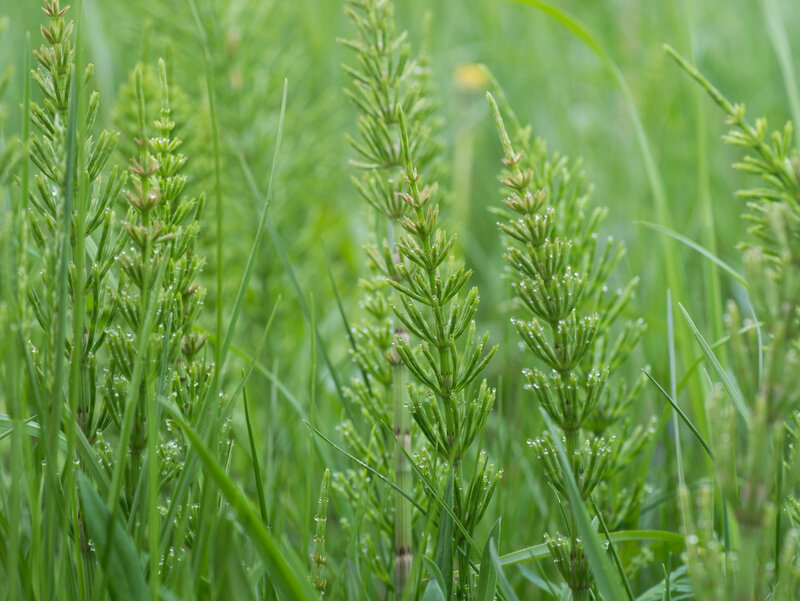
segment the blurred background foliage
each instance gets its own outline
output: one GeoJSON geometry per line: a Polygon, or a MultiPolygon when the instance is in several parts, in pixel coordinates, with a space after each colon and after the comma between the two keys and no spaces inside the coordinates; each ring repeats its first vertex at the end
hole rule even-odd
{"type": "MultiPolygon", "coordinates": [[[[184,121],[194,189],[205,189],[213,205],[215,181],[203,49],[196,17],[207,33],[221,139],[224,231],[215,233],[210,211],[199,245],[208,262],[202,276],[210,294],[202,320],[211,331],[215,306],[214,273],[224,269],[225,311],[230,310],[251,244],[269,181],[284,80],[288,80],[288,105],[269,219],[280,241],[265,237],[234,345],[237,355],[249,356],[274,305],[280,301],[277,318],[248,389],[261,446],[272,530],[305,550],[310,543],[319,482],[326,467],[347,466],[347,459],[314,438],[300,420],[308,420],[334,439],[342,411],[334,380],[320,353],[326,351],[341,383],[355,372],[329,274],[329,267],[351,323],[359,317],[357,280],[364,274],[362,246],[375,218],[350,184],[352,153],[343,134],[354,129],[355,111],[344,96],[346,51],[335,39],[353,34],[339,0],[197,0],[197,16],[186,1],[84,0],[83,38],[103,100],[99,123],[113,126],[115,99],[124,97],[134,64],[167,58],[171,80],[181,91],[175,117],[184,121]],[[215,264],[214,239],[224,236],[225,266],[215,264]],[[302,292],[299,297],[277,249],[283,248],[302,292]],[[321,336],[316,345],[300,303],[305,303],[321,336]],[[254,196],[241,165],[248,165],[261,196],[254,196]]],[[[397,3],[397,24],[429,55],[440,104],[449,169],[440,185],[445,196],[443,222],[458,235],[458,250],[472,268],[482,299],[478,321],[502,347],[486,374],[500,392],[485,444],[506,473],[490,512],[518,527],[504,529],[501,553],[541,542],[546,523],[535,516],[551,510],[526,440],[542,428],[529,396],[521,395],[521,360],[508,322],[510,289],[504,281],[501,245],[491,208],[502,198],[496,178],[501,151],[484,96],[489,84],[482,63],[502,85],[512,107],[553,150],[583,158],[588,181],[595,183],[595,202],[610,207],[604,233],[626,240],[629,252],[620,269],[620,282],[640,274],[639,294],[629,310],[642,315],[650,327],[627,369],[635,371],[648,364],[659,381],[667,381],[665,236],[635,222],[659,220],[630,113],[607,66],[582,42],[554,19],[522,3],[482,0],[405,0],[397,3]]],[[[736,242],[742,238],[741,203],[732,196],[744,179],[728,169],[737,154],[718,141],[726,128],[717,110],[661,50],[666,42],[694,61],[727,96],[746,103],[751,114],[765,115],[776,128],[789,118],[789,105],[761,0],[559,0],[553,3],[583,23],[621,69],[639,113],[667,193],[669,227],[702,244],[704,216],[699,202],[705,185],[711,198],[718,257],[739,268],[736,242]]],[[[39,0],[0,0],[0,14],[10,17],[10,30],[0,41],[2,64],[15,68],[6,98],[21,98],[26,31],[36,46],[41,13],[39,0]]],[[[671,242],[683,283],[679,298],[709,338],[716,327],[707,294],[708,262],[692,249],[671,242]]],[[[332,493],[327,540],[331,579],[347,554],[335,521],[346,511],[332,493]]],[[[649,477],[653,498],[676,489],[665,451],[657,450],[649,477]]],[[[772,2],[787,31],[800,31],[800,2],[772,2]]],[[[642,523],[675,530],[679,522],[672,508],[642,515],[642,523]]],[[[243,457],[235,455],[230,471],[253,497],[256,489],[243,457]]],[[[641,422],[664,411],[663,400],[649,392],[638,406],[641,422]]],[[[722,299],[741,294],[734,281],[722,274],[722,299]]],[[[237,410],[233,432],[247,450],[244,420],[237,410]]],[[[21,112],[11,109],[4,131],[20,131],[21,112]]],[[[800,46],[794,38],[794,64],[800,64],[800,46]]],[[[228,368],[227,378],[238,378],[239,369],[228,368]]]]}

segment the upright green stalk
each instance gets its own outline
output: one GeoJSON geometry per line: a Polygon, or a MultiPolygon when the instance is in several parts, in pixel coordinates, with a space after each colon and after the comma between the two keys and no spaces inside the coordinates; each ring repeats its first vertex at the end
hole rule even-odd
{"type": "MultiPolygon", "coordinates": [[[[392,307],[396,316],[420,342],[414,351],[403,338],[395,338],[395,349],[420,384],[409,386],[413,417],[435,453],[447,465],[444,480],[453,479],[453,511],[464,527],[466,534],[459,529],[450,542],[452,550],[444,556],[455,556],[459,566],[460,579],[453,592],[459,600],[471,598],[474,588],[467,538],[471,538],[487,507],[502,474],[489,465],[484,452],[480,453],[471,479],[464,478],[462,461],[476,440],[482,439],[486,421],[495,400],[495,391],[483,380],[476,391],[471,384],[479,377],[498,347],[488,347],[488,332],[476,341],[474,316],[478,307],[478,290],[474,287],[463,293],[471,273],[451,255],[456,236],[448,236],[438,225],[438,204],[432,200],[435,189],[425,186],[413,162],[407,126],[402,106],[397,109],[405,170],[404,176],[408,189],[399,195],[411,212],[400,222],[406,233],[398,239],[397,248],[404,261],[382,265],[383,270],[395,269],[398,277],[390,281],[398,292],[401,306],[392,307]]],[[[439,566],[444,571],[450,566],[439,566]]]]}
{"type": "MultiPolygon", "coordinates": [[[[367,295],[364,304],[374,320],[356,332],[355,357],[361,368],[363,379],[354,381],[348,392],[356,404],[361,405],[372,428],[371,440],[356,439],[356,430],[349,425],[346,430],[354,447],[379,448],[388,468],[391,462],[395,482],[403,491],[412,492],[413,482],[406,456],[412,449],[412,436],[407,406],[407,369],[392,347],[392,339],[407,338],[409,332],[391,316],[391,306],[396,303],[396,293],[387,296],[388,280],[395,276],[380,273],[379,266],[386,257],[391,264],[399,259],[393,232],[394,223],[404,216],[406,209],[398,199],[399,187],[396,174],[402,165],[399,135],[396,126],[396,107],[404,101],[412,114],[414,146],[420,151],[422,166],[430,166],[438,151],[438,144],[432,139],[437,125],[431,120],[432,106],[427,88],[428,72],[424,65],[411,59],[405,33],[396,36],[392,3],[378,0],[351,0],[347,13],[359,32],[355,39],[341,41],[356,52],[357,66],[344,68],[353,80],[353,88],[346,92],[359,111],[359,137],[348,139],[361,158],[353,164],[362,171],[361,178],[353,180],[358,192],[385,220],[379,220],[376,235],[383,248],[367,248],[373,276],[362,283],[367,295]],[[385,438],[382,423],[391,423],[396,443],[385,438]]],[[[394,498],[394,521],[392,525],[394,542],[394,591],[397,599],[403,596],[413,561],[411,504],[398,493],[394,498]]],[[[346,487],[339,477],[341,489],[355,491],[354,482],[346,487]]],[[[372,510],[377,517],[386,512],[376,505],[372,510]]]]}

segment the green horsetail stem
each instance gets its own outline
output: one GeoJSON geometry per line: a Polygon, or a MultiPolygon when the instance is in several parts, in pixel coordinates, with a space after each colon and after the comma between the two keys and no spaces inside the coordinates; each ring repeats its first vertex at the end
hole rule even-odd
{"type": "Polygon", "coordinates": [[[327,467],[323,476],[318,504],[318,511],[314,518],[315,522],[314,549],[311,555],[312,578],[314,586],[321,598],[325,594],[327,583],[325,571],[327,561],[325,547],[325,542],[327,519],[327,513],[330,476],[330,471],[327,467]]]}

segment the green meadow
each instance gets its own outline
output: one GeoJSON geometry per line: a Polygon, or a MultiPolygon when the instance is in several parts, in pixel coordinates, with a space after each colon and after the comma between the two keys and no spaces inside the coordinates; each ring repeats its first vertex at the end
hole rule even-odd
{"type": "Polygon", "coordinates": [[[0,0],[0,600],[361,600],[790,601],[800,598],[800,174],[800,44],[800,4],[782,0],[643,1],[517,0],[143,0],[0,0]]]}

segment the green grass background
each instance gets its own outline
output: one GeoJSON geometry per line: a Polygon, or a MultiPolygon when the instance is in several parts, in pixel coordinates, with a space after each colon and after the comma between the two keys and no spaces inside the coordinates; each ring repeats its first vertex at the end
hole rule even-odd
{"type": "MultiPolygon", "coordinates": [[[[494,461],[506,471],[492,510],[505,521],[501,554],[541,542],[545,513],[555,509],[526,440],[542,431],[540,416],[521,386],[520,368],[528,362],[508,324],[509,293],[495,221],[488,209],[502,199],[496,178],[501,151],[481,88],[464,89],[456,76],[461,65],[482,62],[502,84],[513,108],[555,150],[583,158],[588,180],[595,183],[595,202],[610,207],[604,232],[627,241],[629,252],[618,277],[640,274],[641,284],[631,310],[643,315],[650,328],[627,368],[634,372],[648,364],[659,381],[668,381],[665,257],[672,254],[681,280],[672,298],[686,306],[708,340],[719,338],[722,306],[713,299],[712,276],[719,277],[721,299],[743,294],[739,286],[694,251],[636,223],[641,220],[661,223],[709,248],[712,239],[719,257],[738,269],[741,203],[732,194],[744,177],[729,170],[736,155],[718,140],[725,130],[720,113],[661,50],[667,42],[694,61],[728,97],[746,103],[751,115],[765,115],[775,127],[790,118],[789,102],[764,15],[765,5],[757,0],[646,0],[560,1],[553,3],[580,21],[618,65],[629,87],[664,185],[668,224],[659,215],[629,110],[607,66],[572,33],[544,13],[519,3],[482,0],[405,0],[397,6],[397,22],[430,57],[445,128],[448,174],[439,184],[444,195],[444,222],[459,235],[458,250],[474,270],[482,301],[478,320],[502,346],[486,376],[499,387],[498,406],[489,424],[486,444],[494,461]],[[705,193],[712,209],[713,232],[702,210],[705,193]]],[[[263,194],[268,184],[284,79],[288,80],[287,114],[270,216],[339,379],[344,383],[355,373],[327,270],[331,267],[351,323],[359,318],[357,280],[364,271],[362,250],[374,217],[349,183],[351,152],[342,133],[354,130],[355,112],[340,90],[348,83],[339,65],[350,57],[335,39],[352,33],[339,0],[197,0],[200,17],[209,36],[223,150],[224,231],[216,232],[209,210],[201,242],[207,262],[203,281],[210,291],[203,323],[211,331],[217,302],[229,312],[256,229],[261,200],[253,197],[243,179],[241,159],[249,165],[263,194]],[[215,237],[224,238],[224,299],[215,298],[215,237]]],[[[266,237],[246,299],[245,314],[234,339],[235,350],[248,357],[278,297],[278,315],[248,390],[256,424],[273,532],[302,551],[310,545],[319,484],[324,469],[348,466],[347,459],[313,438],[301,420],[309,420],[331,437],[343,413],[332,376],[312,343],[311,327],[273,242],[266,237]],[[263,375],[274,370],[283,390],[263,375]]],[[[137,61],[168,60],[172,81],[184,91],[193,127],[187,149],[198,189],[212,191],[214,179],[201,43],[187,2],[84,0],[83,35],[103,101],[100,123],[112,123],[114,101],[137,61]]],[[[19,132],[24,40],[28,30],[36,47],[42,14],[37,0],[0,0],[0,14],[10,17],[10,30],[0,41],[0,68],[14,67],[6,132],[19,132]]],[[[255,499],[243,414],[237,409],[233,427],[239,442],[230,474],[255,499]]],[[[675,490],[676,475],[667,457],[668,435],[659,444],[648,478],[654,496],[675,490]]],[[[331,579],[347,555],[335,520],[347,512],[333,494],[327,532],[331,579]]],[[[643,515],[643,525],[676,531],[680,527],[673,501],[643,515]]],[[[800,31],[800,3],[776,0],[773,5],[787,32],[800,31]]],[[[636,409],[640,422],[665,410],[663,400],[649,388],[636,409]]],[[[690,479],[702,476],[701,449],[686,445],[690,479]]],[[[234,382],[245,362],[229,364],[225,377],[234,382]]],[[[697,346],[683,346],[684,363],[701,354],[697,346]]],[[[800,64],[800,44],[790,34],[794,64],[800,64]]],[[[686,394],[679,401],[693,415],[686,394]]],[[[508,572],[524,591],[519,574],[508,572]]],[[[654,582],[655,571],[640,582],[654,582]]]]}

